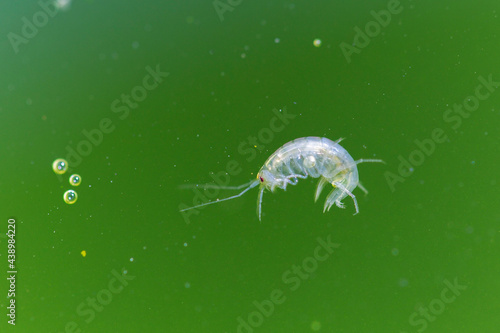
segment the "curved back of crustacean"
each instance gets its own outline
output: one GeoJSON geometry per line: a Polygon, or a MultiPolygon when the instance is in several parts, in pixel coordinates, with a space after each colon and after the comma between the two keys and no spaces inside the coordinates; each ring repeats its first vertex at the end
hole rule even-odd
{"type": "Polygon", "coordinates": [[[356,187],[358,180],[358,175],[356,165],[349,153],[339,144],[326,138],[314,137],[307,137],[294,140],[287,143],[270,156],[261,169],[271,172],[275,178],[286,177],[294,174],[316,178],[322,176],[326,178],[330,184],[335,181],[344,183],[346,187],[356,187]]]}

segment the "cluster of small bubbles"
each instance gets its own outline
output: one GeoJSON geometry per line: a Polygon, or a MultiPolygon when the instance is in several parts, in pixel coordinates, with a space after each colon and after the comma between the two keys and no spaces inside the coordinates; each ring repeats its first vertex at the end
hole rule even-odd
{"type": "Polygon", "coordinates": [[[81,179],[80,175],[76,174],[74,174],[70,176],[69,181],[70,185],[75,186],[79,186],[81,183],[81,179]]]}
{"type": "Polygon", "coordinates": [[[78,197],[76,192],[72,190],[69,190],[65,192],[63,196],[64,201],[68,204],[74,204],[77,200],[78,197]]]}
{"type": "MultiPolygon", "coordinates": [[[[52,164],[52,169],[56,174],[61,175],[65,173],[68,169],[68,162],[64,159],[60,158],[55,160],[52,164]]],[[[65,203],[69,204],[73,204],[77,201],[78,195],[74,190],[67,190],[63,195],[63,199],[65,203]]],[[[69,181],[70,185],[75,186],[79,186],[81,182],[81,178],[79,174],[74,174],[69,177],[69,181]]]]}
{"type": "Polygon", "coordinates": [[[67,170],[68,164],[66,160],[62,159],[57,159],[53,162],[52,166],[53,170],[56,174],[64,174],[67,170]]]}

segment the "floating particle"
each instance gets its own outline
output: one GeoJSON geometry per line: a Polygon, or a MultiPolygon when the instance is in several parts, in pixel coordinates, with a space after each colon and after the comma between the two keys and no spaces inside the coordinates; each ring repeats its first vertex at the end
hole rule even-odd
{"type": "Polygon", "coordinates": [[[81,252],[82,257],[86,257],[86,251],[84,250],[82,251],[81,252]]]}
{"type": "Polygon", "coordinates": [[[313,42],[313,45],[316,47],[320,47],[322,43],[323,42],[319,39],[315,39],[313,42]]]}
{"type": "Polygon", "coordinates": [[[81,176],[77,174],[72,174],[69,179],[69,183],[73,186],[79,186],[81,183],[81,176]]]}
{"type": "Polygon", "coordinates": [[[53,170],[56,174],[64,174],[67,170],[68,164],[66,160],[62,159],[57,159],[53,162],[52,166],[53,170]]]}
{"type": "Polygon", "coordinates": [[[73,190],[69,190],[65,192],[63,197],[65,202],[68,204],[74,204],[77,200],[78,197],[76,192],[73,190]]]}
{"type": "Polygon", "coordinates": [[[321,328],[321,323],[318,321],[313,321],[311,324],[311,330],[315,331],[319,331],[321,328]]]}
{"type": "Polygon", "coordinates": [[[130,262],[133,262],[134,260],[134,258],[132,256],[130,259],[130,262]]]}

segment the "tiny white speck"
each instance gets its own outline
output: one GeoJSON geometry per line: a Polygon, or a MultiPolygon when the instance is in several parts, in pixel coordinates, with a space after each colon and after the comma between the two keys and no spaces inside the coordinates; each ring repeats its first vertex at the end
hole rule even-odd
{"type": "Polygon", "coordinates": [[[131,259],[130,257],[130,262],[133,262],[134,260],[133,256],[131,259]]]}
{"type": "Polygon", "coordinates": [[[186,241],[183,245],[185,246],[183,247],[187,247],[188,245],[188,243],[186,241]]]}

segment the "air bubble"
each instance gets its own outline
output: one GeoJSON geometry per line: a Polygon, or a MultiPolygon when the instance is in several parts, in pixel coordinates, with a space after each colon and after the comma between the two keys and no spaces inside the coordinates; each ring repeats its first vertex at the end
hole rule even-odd
{"type": "Polygon", "coordinates": [[[57,159],[53,162],[52,166],[53,170],[56,174],[64,174],[67,170],[68,164],[66,160],[62,159],[57,159]]]}
{"type": "Polygon", "coordinates": [[[81,183],[81,176],[77,174],[74,174],[70,176],[69,181],[70,185],[75,186],[79,186],[81,183]]]}
{"type": "Polygon", "coordinates": [[[63,197],[65,202],[68,204],[74,204],[77,200],[78,197],[76,192],[73,190],[69,190],[65,192],[63,197]]]}

